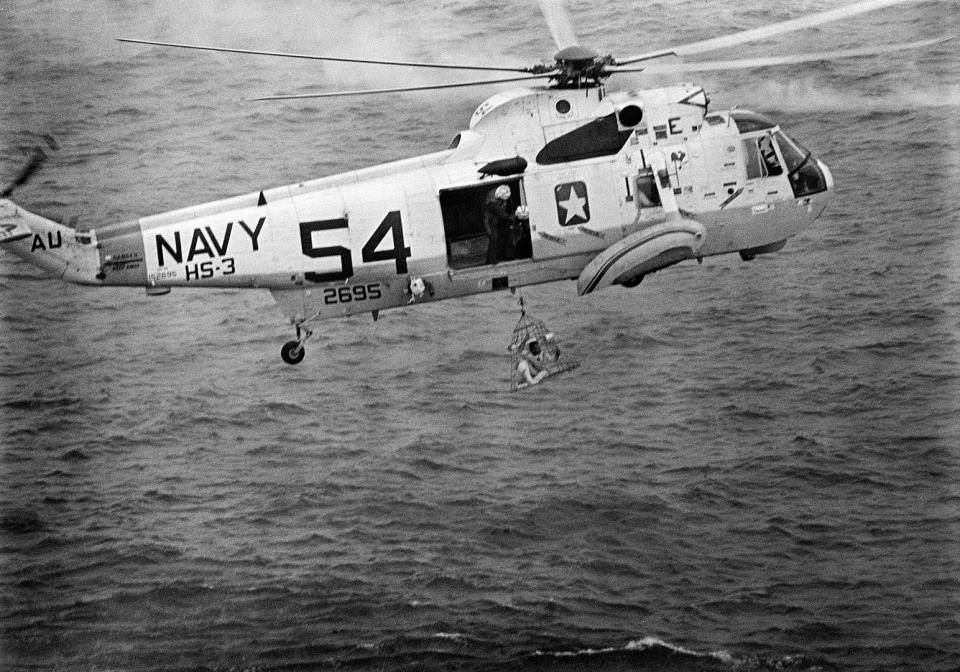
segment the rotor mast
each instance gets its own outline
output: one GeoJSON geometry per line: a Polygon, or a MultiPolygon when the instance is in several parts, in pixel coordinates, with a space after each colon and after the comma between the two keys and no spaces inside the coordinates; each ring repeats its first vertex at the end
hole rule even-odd
{"type": "Polygon", "coordinates": [[[539,0],[541,13],[545,20],[558,50],[554,57],[554,63],[535,66],[529,70],[533,73],[550,75],[552,87],[564,89],[596,87],[601,86],[604,79],[609,76],[606,67],[614,62],[611,56],[601,57],[595,50],[581,45],[563,0],[539,0]]]}
{"type": "Polygon", "coordinates": [[[601,57],[595,50],[582,46],[577,45],[564,48],[555,54],[555,64],[548,67],[552,73],[552,80],[556,88],[581,88],[601,86],[603,82],[610,74],[607,67],[613,63],[613,56],[608,56],[601,57]]]}

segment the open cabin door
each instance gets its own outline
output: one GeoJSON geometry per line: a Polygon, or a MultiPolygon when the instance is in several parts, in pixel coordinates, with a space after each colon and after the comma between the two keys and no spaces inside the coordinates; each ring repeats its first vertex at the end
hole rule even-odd
{"type": "MultiPolygon", "coordinates": [[[[661,189],[656,171],[651,167],[646,167],[639,172],[634,179],[634,198],[637,209],[637,219],[639,223],[658,221],[663,218],[663,205],[660,193],[661,189]]],[[[669,189],[669,176],[665,176],[667,181],[665,188],[669,189]]]]}
{"type": "Polygon", "coordinates": [[[497,243],[498,248],[492,256],[490,250],[491,241],[485,225],[485,212],[487,201],[499,185],[510,186],[511,195],[505,210],[513,214],[519,206],[526,206],[527,201],[524,186],[524,178],[516,178],[492,180],[480,183],[440,190],[439,195],[445,236],[448,266],[454,270],[485,266],[492,257],[498,263],[532,258],[530,227],[524,220],[518,220],[514,226],[501,221],[500,239],[497,243]]]}
{"type": "Polygon", "coordinates": [[[650,157],[650,163],[636,173],[632,181],[633,195],[637,210],[635,223],[641,228],[645,228],[661,222],[678,212],[673,180],[668,168],[666,158],[658,151],[653,151],[650,157]]]}

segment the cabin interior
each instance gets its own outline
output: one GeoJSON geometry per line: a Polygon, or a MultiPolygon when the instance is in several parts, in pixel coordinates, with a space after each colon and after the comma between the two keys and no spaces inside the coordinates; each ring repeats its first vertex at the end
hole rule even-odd
{"type": "MultiPolygon", "coordinates": [[[[507,209],[512,212],[523,203],[521,178],[493,181],[440,191],[440,201],[446,241],[448,263],[451,269],[460,269],[486,265],[489,240],[484,225],[484,205],[489,195],[502,183],[511,187],[511,197],[507,209]]],[[[499,258],[498,262],[532,258],[532,246],[529,222],[521,221],[518,241],[512,258],[499,258]]]]}

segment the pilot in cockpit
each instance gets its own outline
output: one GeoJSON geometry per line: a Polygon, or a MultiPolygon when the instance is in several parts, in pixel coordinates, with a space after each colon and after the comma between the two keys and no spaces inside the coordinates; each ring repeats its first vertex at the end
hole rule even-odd
{"type": "Polygon", "coordinates": [[[758,139],[759,150],[762,158],[766,166],[768,175],[778,175],[782,173],[782,169],[774,148],[772,140],[770,136],[764,136],[758,139]]]}

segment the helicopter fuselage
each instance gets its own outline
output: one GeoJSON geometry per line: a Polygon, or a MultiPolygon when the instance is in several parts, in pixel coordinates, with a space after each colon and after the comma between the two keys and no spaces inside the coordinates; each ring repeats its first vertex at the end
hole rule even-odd
{"type": "Polygon", "coordinates": [[[612,284],[634,285],[646,274],[683,260],[739,251],[745,258],[777,249],[822,213],[833,186],[829,170],[766,118],[747,111],[710,112],[703,88],[684,85],[605,96],[604,88],[516,90],[491,97],[476,110],[470,124],[445,151],[86,230],[75,230],[23,210],[9,201],[0,201],[0,223],[9,233],[3,247],[69,281],[97,285],[146,286],[148,293],[162,294],[174,287],[241,287],[269,289],[290,320],[298,326],[309,321],[467,295],[575,278],[581,294],[612,284]],[[482,209],[492,190],[503,183],[511,187],[510,208],[522,211],[509,254],[490,260],[482,209]]]}

